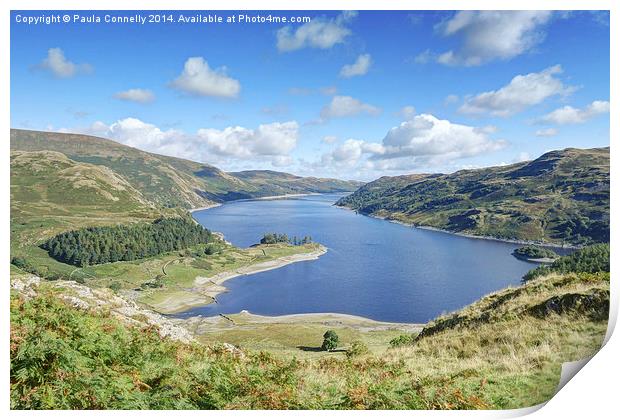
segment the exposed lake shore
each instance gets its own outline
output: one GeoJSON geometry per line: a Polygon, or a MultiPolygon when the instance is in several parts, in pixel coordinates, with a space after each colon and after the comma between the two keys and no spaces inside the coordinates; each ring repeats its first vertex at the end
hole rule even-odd
{"type": "Polygon", "coordinates": [[[234,270],[222,272],[210,277],[195,277],[193,288],[186,293],[174,293],[153,305],[153,309],[161,313],[168,314],[173,314],[189,310],[194,307],[201,306],[217,301],[217,296],[227,290],[223,283],[233,278],[241,276],[254,274],[270,270],[274,270],[298,262],[315,260],[327,252],[327,248],[317,243],[317,250],[310,252],[296,254],[285,256],[239,268],[234,270]]]}
{"type": "Polygon", "coordinates": [[[253,325],[277,324],[282,325],[293,325],[301,323],[308,324],[316,324],[328,327],[347,327],[356,329],[364,332],[394,330],[413,333],[421,330],[426,324],[385,322],[354,315],[337,313],[309,313],[274,316],[267,316],[254,314],[244,310],[236,314],[222,314],[208,317],[198,316],[185,319],[182,323],[187,327],[198,328],[203,331],[225,330],[243,326],[247,328],[253,325]]]}
{"type": "Polygon", "coordinates": [[[216,203],[202,207],[192,208],[188,210],[191,214],[192,213],[203,210],[207,210],[216,207],[223,205],[220,203],[216,203]]]}
{"type": "MultiPolygon", "coordinates": [[[[320,195],[320,193],[301,193],[297,194],[289,194],[259,197],[244,199],[233,200],[229,201],[230,203],[234,202],[243,201],[266,200],[271,200],[291,198],[309,196],[316,195],[320,195]]],[[[222,203],[215,203],[205,206],[194,208],[187,210],[192,213],[199,211],[206,210],[220,206],[226,204],[226,202],[222,203]]]]}

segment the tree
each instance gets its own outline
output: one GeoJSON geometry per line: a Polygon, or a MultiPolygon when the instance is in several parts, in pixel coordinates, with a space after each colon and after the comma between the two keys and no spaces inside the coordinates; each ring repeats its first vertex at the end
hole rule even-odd
{"type": "Polygon", "coordinates": [[[327,330],[323,336],[324,340],[322,344],[321,349],[325,351],[330,351],[334,350],[338,346],[339,340],[338,336],[336,332],[332,330],[327,330]]]}
{"type": "Polygon", "coordinates": [[[544,266],[540,266],[530,271],[523,276],[523,283],[541,276],[547,275],[553,272],[557,273],[582,272],[588,273],[605,272],[610,272],[610,244],[598,244],[582,248],[568,256],[561,257],[555,260],[552,264],[544,266]]]}
{"type": "Polygon", "coordinates": [[[78,266],[85,266],[118,261],[129,261],[152,256],[172,251],[176,251],[200,244],[212,244],[216,239],[209,231],[188,218],[161,218],[151,223],[141,223],[102,227],[92,227],[66,232],[59,234],[40,245],[43,249],[47,250],[50,256],[62,262],[78,266]]]}

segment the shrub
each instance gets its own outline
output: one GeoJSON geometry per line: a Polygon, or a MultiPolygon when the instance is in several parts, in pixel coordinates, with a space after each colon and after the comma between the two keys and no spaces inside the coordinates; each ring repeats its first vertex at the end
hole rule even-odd
{"type": "Polygon", "coordinates": [[[323,336],[324,340],[322,344],[321,349],[325,351],[331,351],[337,348],[339,342],[339,338],[336,332],[332,330],[327,330],[323,336]]]}
{"type": "Polygon", "coordinates": [[[403,334],[390,340],[390,347],[394,348],[399,347],[405,346],[413,344],[414,340],[414,338],[412,334],[403,334]]]}
{"type": "Polygon", "coordinates": [[[11,261],[11,265],[12,264],[21,269],[26,269],[28,266],[28,264],[25,258],[17,256],[18,257],[12,257],[11,261]]]}
{"type": "Polygon", "coordinates": [[[352,342],[350,347],[346,352],[347,357],[351,358],[367,354],[369,353],[369,350],[365,343],[359,340],[357,340],[352,342]]]}
{"type": "Polygon", "coordinates": [[[218,253],[221,251],[221,247],[218,245],[214,243],[210,243],[205,247],[204,252],[205,255],[213,255],[218,253]]]}

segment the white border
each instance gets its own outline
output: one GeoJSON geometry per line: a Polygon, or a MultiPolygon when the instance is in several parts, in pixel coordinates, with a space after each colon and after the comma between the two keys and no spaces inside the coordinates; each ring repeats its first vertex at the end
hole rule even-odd
{"type": "MultiPolygon", "coordinates": [[[[260,2],[235,0],[216,0],[200,2],[185,0],[136,0],[131,2],[118,0],[99,1],[57,0],[4,0],[0,7],[4,12],[0,26],[0,72],[2,83],[2,114],[0,118],[0,132],[4,133],[0,161],[3,179],[0,186],[4,199],[1,206],[3,224],[0,236],[6,238],[0,245],[2,266],[3,298],[2,335],[4,339],[0,347],[3,359],[2,370],[2,407],[8,411],[9,403],[9,320],[8,316],[9,286],[9,241],[10,183],[9,140],[10,116],[9,112],[10,94],[9,62],[10,58],[9,26],[10,10],[86,10],[90,9],[129,10],[165,10],[169,9],[186,10],[396,10],[463,10],[472,9],[501,10],[526,9],[535,10],[611,10],[611,87],[610,138],[616,138],[620,130],[617,109],[611,97],[618,97],[618,39],[619,9],[618,2],[607,0],[544,0],[503,0],[428,0],[408,1],[404,0],[378,1],[359,0],[355,1],[331,0],[299,1],[265,0],[260,2]]],[[[608,343],[545,407],[533,413],[530,418],[542,419],[551,418],[571,419],[576,418],[610,418],[616,407],[620,346],[617,335],[610,337],[612,327],[608,332],[608,343]]],[[[294,416],[299,419],[334,418],[374,418],[378,416],[389,416],[395,418],[409,418],[413,416],[440,418],[499,418],[519,416],[534,410],[532,409],[509,411],[459,412],[400,412],[396,411],[382,412],[363,411],[350,412],[267,412],[263,411],[193,412],[174,413],[165,411],[144,413],[140,412],[9,412],[15,418],[37,416],[52,419],[75,418],[117,418],[138,415],[156,419],[164,419],[172,415],[188,418],[203,418],[208,415],[226,419],[252,417],[276,419],[294,416]]],[[[615,325],[618,309],[618,296],[615,279],[612,283],[612,309],[610,320],[615,325]]],[[[616,208],[618,197],[617,178],[615,170],[611,172],[612,208],[616,208]]],[[[616,222],[612,219],[612,266],[616,253],[616,222]]],[[[612,167],[616,168],[615,144],[611,154],[612,167]]]]}

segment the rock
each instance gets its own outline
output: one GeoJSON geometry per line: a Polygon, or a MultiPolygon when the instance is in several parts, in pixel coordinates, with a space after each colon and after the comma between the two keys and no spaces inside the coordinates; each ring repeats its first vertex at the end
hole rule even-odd
{"type": "MultiPolygon", "coordinates": [[[[45,283],[58,290],[61,299],[73,307],[83,310],[109,310],[111,315],[126,325],[141,327],[153,326],[158,329],[160,336],[187,343],[195,341],[194,337],[188,330],[159,314],[150,310],[142,308],[133,301],[125,299],[106,289],[96,289],[71,281],[46,282],[45,283]]],[[[11,287],[24,297],[31,298],[37,296],[37,289],[42,280],[36,276],[29,277],[17,277],[11,280],[11,287]]]]}
{"type": "Polygon", "coordinates": [[[31,298],[37,295],[35,291],[34,292],[34,287],[38,286],[42,280],[37,276],[32,276],[11,278],[11,287],[17,291],[21,295],[26,298],[31,298]]]}

